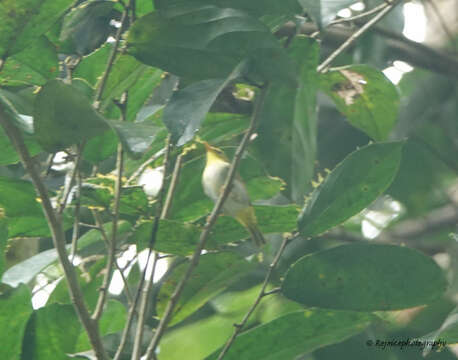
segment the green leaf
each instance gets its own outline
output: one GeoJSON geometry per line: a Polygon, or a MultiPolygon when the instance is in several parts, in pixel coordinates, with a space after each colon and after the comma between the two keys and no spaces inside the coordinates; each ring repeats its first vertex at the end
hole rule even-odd
{"type": "Polygon", "coordinates": [[[107,121],[107,122],[115,131],[130,156],[135,157],[141,156],[150,146],[154,140],[157,134],[161,129],[160,127],[147,123],[134,123],[115,121],[107,121]]]}
{"type": "Polygon", "coordinates": [[[200,126],[211,106],[221,91],[230,83],[242,75],[245,70],[245,63],[241,63],[226,79],[217,79],[203,80],[192,84],[184,89],[174,92],[171,99],[165,107],[162,120],[169,130],[172,136],[172,141],[179,146],[183,145],[194,137],[195,132],[199,130],[200,126]]]}
{"type": "MultiPolygon", "coordinates": [[[[224,358],[229,360],[234,359],[255,360],[262,359],[277,360],[284,359],[294,359],[303,354],[309,353],[318,348],[341,341],[364,330],[371,322],[371,315],[362,313],[317,310],[297,311],[278,318],[268,323],[261,325],[242,333],[232,345],[224,358]]],[[[204,359],[209,360],[217,359],[220,349],[204,359]]]]}
{"type": "Polygon", "coordinates": [[[319,60],[319,47],[315,40],[304,37],[296,37],[290,45],[290,53],[300,71],[297,75],[298,87],[293,87],[273,82],[267,90],[266,99],[260,113],[261,120],[259,127],[259,138],[256,143],[260,156],[270,174],[284,179],[288,186],[288,191],[295,202],[302,204],[306,191],[310,186],[314,171],[316,147],[316,92],[318,84],[318,78],[315,70],[319,60]]]}
{"type": "MultiPolygon", "coordinates": [[[[51,304],[37,310],[34,315],[33,332],[30,336],[33,336],[33,350],[29,349],[27,351],[33,351],[33,359],[40,360],[54,359],[57,360],[64,360],[68,359],[67,354],[74,352],[77,339],[82,327],[72,305],[51,304]]],[[[31,345],[27,344],[28,348],[31,345]]]]}
{"type": "Polygon", "coordinates": [[[9,289],[0,294],[0,332],[2,335],[2,339],[0,349],[0,358],[11,360],[19,360],[21,353],[23,337],[27,323],[32,312],[31,296],[30,291],[26,285],[23,285],[16,289],[9,289]]]}
{"type": "Polygon", "coordinates": [[[107,38],[115,29],[110,23],[111,19],[120,19],[120,13],[112,7],[117,3],[113,1],[97,1],[91,2],[87,1],[75,8],[64,17],[62,28],[59,40],[61,43],[60,48],[60,52],[65,53],[74,53],[80,55],[85,55],[90,53],[101,46],[105,42],[107,38]]]}
{"type": "MultiPolygon", "coordinates": [[[[16,163],[20,161],[20,158],[14,147],[5,133],[2,126],[0,128],[0,149],[3,149],[0,153],[0,165],[7,165],[16,163]]],[[[40,146],[34,141],[32,137],[28,136],[27,134],[23,134],[25,144],[31,156],[34,156],[41,152],[40,146]]]]}
{"type": "Polygon", "coordinates": [[[256,19],[241,11],[228,8],[224,9],[209,5],[198,6],[186,3],[185,5],[152,12],[137,20],[129,31],[128,40],[128,52],[146,64],[158,67],[177,75],[197,80],[217,78],[224,78],[232,71],[239,62],[245,58],[253,59],[257,73],[266,78],[282,78],[285,72],[289,74],[289,61],[281,46],[266,27],[256,19]]]}
{"type": "Polygon", "coordinates": [[[116,153],[118,141],[118,136],[114,130],[110,129],[102,134],[94,137],[88,140],[85,146],[83,152],[83,158],[93,164],[97,164],[104,160],[108,158],[112,155],[116,153]]]}
{"type": "MultiPolygon", "coordinates": [[[[226,288],[237,281],[249,271],[255,265],[235,254],[227,252],[222,253],[208,254],[201,256],[198,267],[193,272],[184,289],[176,307],[171,323],[177,323],[190,315],[200,308],[208,301],[226,288]]],[[[190,264],[184,263],[176,268],[171,275],[162,286],[157,298],[158,304],[157,309],[159,314],[162,314],[169,299],[175,288],[177,283],[182,277],[190,264]]]]}
{"type": "Polygon", "coordinates": [[[56,20],[65,12],[68,7],[72,5],[73,0],[44,0],[40,1],[32,0],[19,0],[15,1],[2,1],[0,4],[0,58],[4,59],[8,56],[17,53],[28,46],[32,44],[53,25],[56,20]]]}
{"type": "Polygon", "coordinates": [[[90,138],[108,129],[108,126],[103,117],[93,109],[87,97],[74,86],[62,82],[58,80],[50,80],[42,89],[37,96],[34,109],[34,124],[36,137],[41,146],[50,152],[53,152],[64,149],[70,145],[90,138]]]}
{"type": "MultiPolygon", "coordinates": [[[[109,299],[106,304],[106,306],[101,317],[99,321],[99,330],[102,336],[115,333],[122,330],[124,327],[127,313],[124,305],[118,301],[111,299],[109,299]]],[[[77,342],[75,352],[82,351],[92,348],[86,332],[81,332],[77,342]]]]}
{"type": "Polygon", "coordinates": [[[5,253],[7,244],[8,236],[8,229],[6,220],[3,218],[1,214],[0,215],[0,280],[5,270],[5,253]]]}
{"type": "Polygon", "coordinates": [[[0,111],[4,112],[9,119],[19,128],[27,134],[33,134],[33,120],[31,116],[23,116],[26,115],[31,115],[31,106],[28,100],[19,94],[11,92],[0,88],[0,111]]]}
{"type": "Polygon", "coordinates": [[[6,284],[15,287],[22,283],[27,284],[39,273],[45,268],[57,260],[58,256],[55,249],[50,249],[39,253],[17,264],[8,269],[3,275],[1,281],[6,284]]]}
{"type": "Polygon", "coordinates": [[[312,0],[298,0],[301,5],[307,12],[315,21],[319,27],[326,27],[336,16],[339,11],[353,4],[355,2],[352,0],[318,0],[320,1],[312,0]]]}
{"type": "MultiPolygon", "coordinates": [[[[160,252],[178,255],[187,256],[193,252],[198,242],[200,234],[200,229],[196,226],[191,224],[170,220],[162,219],[159,224],[159,230],[157,233],[154,249],[160,252]]],[[[136,227],[132,235],[128,241],[137,245],[139,251],[149,247],[149,245],[151,238],[154,219],[140,222],[136,227]]]]}
{"type": "Polygon", "coordinates": [[[348,121],[355,127],[363,131],[375,140],[379,141],[387,139],[397,120],[399,107],[399,95],[395,87],[385,76],[381,71],[375,69],[365,65],[354,65],[337,70],[328,72],[321,75],[321,87],[325,93],[329,95],[334,101],[338,110],[347,117],[348,121]]]}
{"type": "Polygon", "coordinates": [[[50,236],[48,225],[44,216],[33,186],[30,182],[12,178],[0,177],[0,205],[3,209],[9,226],[9,237],[28,236],[50,236]]]}
{"type": "MultiPolygon", "coordinates": [[[[263,234],[288,232],[292,231],[296,228],[297,222],[298,208],[293,205],[291,206],[254,206],[257,219],[260,229],[263,234]]],[[[212,228],[209,243],[210,245],[223,244],[240,240],[249,237],[247,230],[234,219],[227,216],[221,216],[212,228]]]]}
{"type": "Polygon", "coordinates": [[[308,306],[345,310],[368,311],[398,310],[431,303],[443,294],[447,286],[447,281],[441,269],[432,259],[413,249],[391,245],[379,245],[363,243],[355,243],[325,250],[302,257],[288,271],[282,286],[282,293],[288,298],[308,306]],[[415,276],[405,276],[413,271],[415,276]]]}
{"type": "Polygon", "coordinates": [[[299,230],[305,236],[313,236],[324,232],[332,227],[341,223],[362,210],[373,202],[377,197],[383,193],[393,180],[397,172],[400,163],[402,148],[405,142],[388,142],[386,143],[377,143],[368,145],[350,154],[329,174],[321,185],[315,189],[298,219],[299,230]]]}
{"type": "Polygon", "coordinates": [[[112,50],[112,44],[106,43],[95,51],[89,55],[84,57],[74,70],[73,75],[74,78],[81,78],[87,81],[94,88],[97,82],[102,75],[106,68],[108,59],[110,54],[112,50]]]}

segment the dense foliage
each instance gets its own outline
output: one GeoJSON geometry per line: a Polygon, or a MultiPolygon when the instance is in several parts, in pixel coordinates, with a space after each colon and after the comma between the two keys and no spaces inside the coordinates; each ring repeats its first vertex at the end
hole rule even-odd
{"type": "Polygon", "coordinates": [[[458,342],[458,210],[458,161],[457,56],[403,38],[403,1],[364,1],[365,7],[348,8],[353,0],[136,0],[112,1],[18,0],[0,2],[0,354],[2,360],[92,359],[181,359],[348,359],[456,359],[452,345],[458,342]],[[236,173],[245,181],[267,244],[259,249],[248,240],[248,231],[235,220],[218,212],[236,173]],[[206,162],[203,140],[222,149],[232,162],[232,173],[216,206],[202,191],[201,176],[206,162]],[[402,59],[414,67],[396,86],[381,70],[402,59]],[[337,16],[346,7],[352,18],[337,16]],[[424,346],[435,341],[442,345],[424,346]]]}

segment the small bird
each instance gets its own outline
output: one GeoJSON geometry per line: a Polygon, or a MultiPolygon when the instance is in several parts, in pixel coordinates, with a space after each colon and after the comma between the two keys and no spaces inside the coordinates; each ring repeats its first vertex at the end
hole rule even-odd
{"type": "MultiPolygon", "coordinates": [[[[223,205],[223,212],[227,215],[234,217],[238,221],[248,230],[255,245],[260,246],[266,242],[258,227],[254,209],[250,201],[247,191],[243,182],[239,175],[237,174],[232,184],[232,188],[223,205]]],[[[202,178],[202,183],[205,194],[210,197],[213,201],[217,201],[223,188],[229,172],[230,167],[230,163],[223,151],[215,147],[211,146],[206,142],[203,142],[206,149],[206,164],[202,178]]]]}

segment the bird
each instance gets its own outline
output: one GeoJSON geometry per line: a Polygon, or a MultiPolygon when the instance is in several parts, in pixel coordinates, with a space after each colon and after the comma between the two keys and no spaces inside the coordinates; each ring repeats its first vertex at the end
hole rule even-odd
{"type": "MultiPolygon", "coordinates": [[[[250,234],[252,240],[256,246],[260,247],[265,243],[265,239],[258,226],[254,209],[250,201],[249,196],[244,183],[239,174],[237,174],[233,181],[231,190],[223,205],[222,209],[224,214],[235,218],[241,225],[245,227],[250,234]]],[[[215,202],[217,201],[222,191],[228,175],[230,167],[230,162],[222,150],[216,147],[212,146],[206,142],[202,141],[206,150],[206,163],[202,177],[202,184],[205,194],[215,202]]]]}

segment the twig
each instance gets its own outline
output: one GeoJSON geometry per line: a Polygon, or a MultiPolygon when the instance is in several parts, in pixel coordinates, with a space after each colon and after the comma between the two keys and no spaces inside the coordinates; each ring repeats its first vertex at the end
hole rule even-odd
{"type": "Polygon", "coordinates": [[[385,2],[371,9],[356,15],[346,18],[342,18],[334,20],[329,23],[329,26],[335,25],[348,22],[352,22],[352,21],[367,17],[382,10],[389,5],[387,2],[385,2]]]}
{"type": "Polygon", "coordinates": [[[72,238],[71,250],[70,255],[72,264],[76,255],[77,249],[77,242],[79,238],[80,228],[80,216],[81,204],[80,197],[82,182],[81,173],[78,167],[76,178],[76,187],[75,196],[76,202],[74,210],[74,220],[72,238]]]}
{"type": "MultiPolygon", "coordinates": [[[[94,320],[98,321],[102,315],[107,296],[109,284],[111,280],[113,270],[113,266],[116,262],[115,253],[116,251],[117,235],[120,202],[122,189],[122,179],[124,163],[124,155],[122,143],[119,140],[117,148],[117,152],[116,167],[117,173],[115,181],[114,198],[111,239],[108,244],[108,259],[105,274],[95,310],[92,316],[94,320]]],[[[121,97],[119,104],[121,112],[121,121],[126,121],[126,115],[128,96],[126,91],[121,97]]]]}
{"type": "Polygon", "coordinates": [[[78,173],[79,173],[79,169],[81,164],[82,158],[82,153],[85,145],[85,141],[82,142],[82,143],[78,145],[75,163],[74,164],[70,177],[69,183],[64,186],[64,192],[61,201],[59,205],[58,214],[62,214],[65,209],[67,205],[68,199],[73,187],[73,183],[74,183],[78,173]]]}
{"type": "Polygon", "coordinates": [[[139,167],[129,178],[126,183],[127,185],[131,184],[134,180],[142,174],[148,165],[152,163],[162,156],[164,155],[166,148],[163,148],[154,154],[147,160],[139,166],[139,167]]]}
{"type": "MultiPolygon", "coordinates": [[[[152,252],[152,243],[154,243],[155,231],[157,231],[159,222],[158,220],[162,210],[162,205],[161,205],[164,192],[163,190],[165,186],[165,181],[163,181],[159,192],[158,201],[156,212],[155,222],[156,226],[155,227],[153,223],[153,228],[152,235],[150,241],[150,250],[147,257],[145,268],[140,279],[140,282],[133,302],[129,310],[128,316],[121,337],[120,343],[114,357],[114,360],[119,360],[125,347],[132,323],[136,312],[136,308],[142,292],[144,285],[149,262],[152,252]]],[[[167,139],[167,144],[164,149],[165,153],[164,160],[164,179],[166,174],[167,168],[167,164],[170,152],[170,135],[167,139]]],[[[141,343],[136,346],[139,348],[141,343]]],[[[133,350],[133,355],[135,352],[133,350]]],[[[152,159],[150,158],[148,161],[152,159]]],[[[135,343],[134,346],[135,349],[135,343]]]]}
{"type": "Polygon", "coordinates": [[[6,62],[6,58],[0,58],[0,73],[3,69],[3,67],[6,62]]]}
{"type": "Polygon", "coordinates": [[[133,0],[129,0],[129,1],[122,14],[120,22],[120,26],[117,30],[115,37],[115,41],[111,52],[107,62],[106,68],[99,83],[97,87],[96,92],[94,99],[94,108],[99,110],[104,89],[109,75],[111,71],[115,59],[117,54],[121,38],[122,32],[128,19],[128,14],[133,0]]]}
{"type": "Polygon", "coordinates": [[[243,329],[250,317],[257,307],[261,301],[264,296],[275,293],[279,291],[279,289],[274,289],[268,292],[266,290],[273,272],[279,261],[282,255],[284,250],[289,242],[293,240],[298,234],[294,233],[288,236],[285,236],[276,254],[274,259],[270,265],[265,277],[260,291],[257,297],[252,305],[248,311],[245,315],[240,323],[234,325],[234,332],[228,340],[219,355],[217,360],[221,360],[226,354],[233,343],[237,337],[243,329]]]}
{"type": "Polygon", "coordinates": [[[181,153],[177,157],[169,189],[162,212],[161,217],[161,219],[164,219],[168,217],[170,212],[171,207],[174,195],[178,184],[181,171],[182,162],[183,158],[183,153],[181,153]]]}
{"type": "Polygon", "coordinates": [[[232,183],[236,175],[237,169],[244,151],[257,124],[260,111],[265,99],[266,89],[265,85],[261,91],[252,115],[249,127],[236,151],[235,155],[231,164],[225,184],[221,193],[208,219],[200,236],[199,242],[193,254],[189,265],[184,275],[175,289],[168,303],[163,315],[151,341],[147,349],[145,360],[151,360],[158,345],[166,329],[183,290],[189,279],[193,271],[197,266],[203,249],[209,236],[211,229],[215,223],[224,203],[230,192],[232,183]]]}
{"type": "MultiPolygon", "coordinates": [[[[164,177],[158,197],[156,213],[154,220],[147,259],[144,271],[142,278],[144,282],[140,288],[141,290],[141,295],[135,339],[131,359],[134,360],[139,360],[141,355],[141,346],[143,338],[144,326],[147,310],[148,301],[151,291],[151,287],[153,282],[159,254],[153,251],[159,226],[160,219],[163,219],[163,215],[169,211],[168,207],[171,205],[171,197],[167,205],[163,206],[163,201],[165,193],[165,180],[167,176],[169,165],[169,161],[171,149],[171,137],[169,134],[167,141],[166,151],[164,159],[164,177]],[[148,279],[146,278],[146,274],[151,255],[154,255],[154,259],[148,279]]],[[[179,167],[175,166],[173,177],[177,178],[176,172],[179,167]]],[[[172,183],[166,198],[168,198],[172,190],[172,183]]]]}
{"type": "Polygon", "coordinates": [[[38,196],[41,200],[42,207],[46,217],[52,236],[53,243],[56,250],[67,281],[70,297],[81,322],[87,333],[97,359],[102,360],[107,359],[107,355],[103,346],[97,324],[92,320],[86,307],[81,289],[78,282],[77,276],[72,265],[69,260],[66,248],[65,234],[63,228],[60,215],[54,211],[46,188],[41,179],[39,174],[24,142],[21,132],[13,125],[9,121],[0,104],[0,123],[20,157],[22,163],[25,169],[31,178],[38,196]]]}
{"type": "Polygon", "coordinates": [[[399,1],[394,1],[389,4],[381,11],[375,16],[366,23],[351,36],[326,59],[317,68],[317,72],[323,72],[329,65],[333,60],[343,52],[351,45],[368,30],[373,26],[392,10],[399,2],[399,1]]]}

